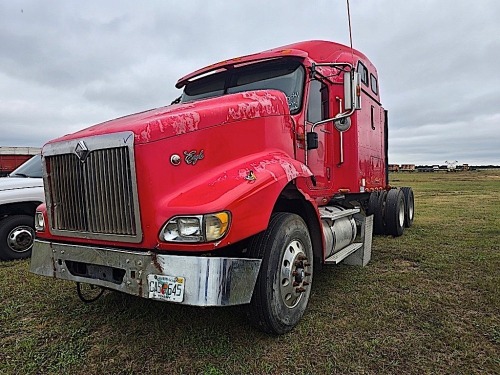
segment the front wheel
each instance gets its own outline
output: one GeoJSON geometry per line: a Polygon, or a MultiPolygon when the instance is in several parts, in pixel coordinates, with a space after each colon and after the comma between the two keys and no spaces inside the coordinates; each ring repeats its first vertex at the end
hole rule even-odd
{"type": "Polygon", "coordinates": [[[0,260],[10,260],[28,258],[31,254],[31,250],[35,236],[34,227],[34,217],[26,215],[12,215],[0,221],[0,260]]]}
{"type": "Polygon", "coordinates": [[[299,215],[288,213],[277,213],[272,216],[268,229],[256,236],[251,242],[248,253],[250,257],[262,259],[262,264],[250,304],[247,309],[247,315],[250,321],[259,329],[268,333],[283,334],[290,331],[297,325],[304,313],[308,303],[311,287],[313,271],[313,254],[310,236],[306,224],[299,215]]]}

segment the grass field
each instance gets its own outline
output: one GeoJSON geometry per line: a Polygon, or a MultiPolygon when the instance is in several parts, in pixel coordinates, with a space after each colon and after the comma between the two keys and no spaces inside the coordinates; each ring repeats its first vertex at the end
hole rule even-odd
{"type": "Polygon", "coordinates": [[[161,373],[166,374],[433,374],[500,374],[500,171],[473,171],[475,172],[392,174],[391,183],[397,186],[412,186],[415,192],[416,218],[413,227],[401,238],[379,237],[374,239],[371,262],[364,268],[344,266],[328,266],[315,275],[309,307],[300,325],[290,333],[281,337],[269,336],[256,331],[246,323],[241,308],[195,308],[146,300],[108,292],[96,304],[84,305],[77,297],[74,284],[29,274],[29,261],[0,262],[0,374],[41,374],[50,373],[105,374],[161,373]]]}

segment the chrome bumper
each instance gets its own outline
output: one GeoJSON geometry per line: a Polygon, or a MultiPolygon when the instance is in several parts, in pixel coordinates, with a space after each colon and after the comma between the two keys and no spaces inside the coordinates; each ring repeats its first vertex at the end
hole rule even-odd
{"type": "Polygon", "coordinates": [[[147,278],[149,274],[177,276],[185,277],[185,287],[183,304],[199,306],[225,306],[243,304],[250,302],[262,260],[256,259],[189,256],[161,255],[156,253],[93,247],[89,246],[71,245],[35,240],[32,251],[30,271],[36,274],[72,281],[92,284],[149,299],[149,291],[147,278]],[[104,279],[78,276],[67,266],[74,262],[92,267],[99,266],[109,267],[109,270],[117,270],[123,277],[120,282],[109,280],[109,276],[103,276],[104,279]]]}

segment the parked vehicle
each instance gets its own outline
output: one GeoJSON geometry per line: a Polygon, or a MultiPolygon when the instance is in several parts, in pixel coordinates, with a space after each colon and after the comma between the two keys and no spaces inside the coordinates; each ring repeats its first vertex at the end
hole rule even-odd
{"type": "Polygon", "coordinates": [[[291,330],[300,320],[308,304],[313,276],[324,264],[344,262],[364,265],[370,260],[372,232],[399,236],[413,223],[413,191],[408,187],[397,189],[389,186],[387,150],[387,111],[381,106],[377,70],[365,55],[344,45],[323,41],[307,41],[221,62],[196,71],[180,79],[175,86],[184,92],[172,105],[106,122],[50,142],[43,147],[44,180],[48,201],[39,207],[36,214],[37,233],[30,270],[37,274],[76,282],[81,297],[81,282],[146,298],[199,306],[223,306],[245,304],[249,320],[263,331],[281,334],[291,330]]]}
{"type": "Polygon", "coordinates": [[[0,146],[0,177],[4,177],[11,173],[18,167],[29,159],[36,155],[40,154],[41,149],[32,147],[10,147],[0,146]]]}
{"type": "Polygon", "coordinates": [[[34,226],[34,219],[36,207],[45,201],[44,194],[41,163],[41,155],[36,155],[13,171],[9,176],[0,178],[0,260],[9,260],[26,258],[30,256],[35,235],[34,226]]]}

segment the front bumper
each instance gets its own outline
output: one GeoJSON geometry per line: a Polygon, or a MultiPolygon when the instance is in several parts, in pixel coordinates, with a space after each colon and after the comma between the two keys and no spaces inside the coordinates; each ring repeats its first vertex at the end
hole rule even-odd
{"type": "Polygon", "coordinates": [[[249,303],[251,299],[261,263],[260,259],[163,255],[157,253],[65,244],[35,240],[33,247],[30,268],[31,273],[72,281],[91,284],[149,299],[148,274],[178,276],[185,278],[185,287],[183,304],[199,306],[225,306],[249,303]],[[89,272],[84,276],[77,271],[83,267],[89,272]]]}

